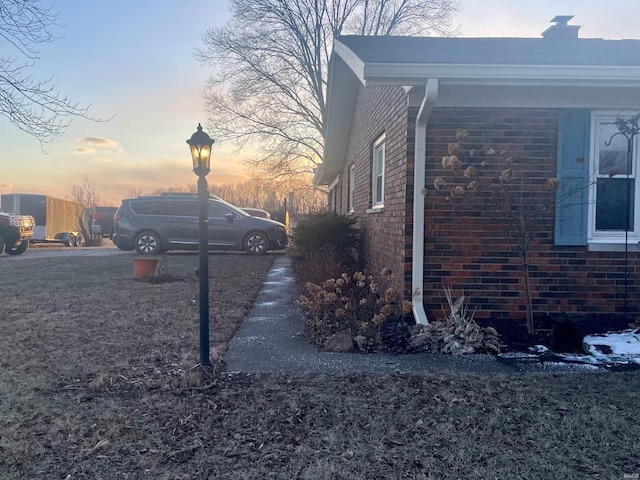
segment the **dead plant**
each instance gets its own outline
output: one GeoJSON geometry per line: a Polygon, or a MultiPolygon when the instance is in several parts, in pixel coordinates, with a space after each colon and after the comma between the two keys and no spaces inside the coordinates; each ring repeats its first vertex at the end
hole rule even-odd
{"type": "Polygon", "coordinates": [[[464,294],[454,301],[450,287],[444,287],[449,312],[445,319],[414,327],[409,343],[413,349],[421,351],[428,351],[436,353],[447,353],[456,355],[485,352],[500,353],[500,335],[493,327],[482,327],[474,321],[474,313],[469,311],[468,303],[464,294]]]}

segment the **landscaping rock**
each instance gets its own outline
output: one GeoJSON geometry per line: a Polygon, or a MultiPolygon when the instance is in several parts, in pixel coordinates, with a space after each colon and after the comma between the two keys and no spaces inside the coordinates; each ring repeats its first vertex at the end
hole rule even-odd
{"type": "Polygon", "coordinates": [[[324,348],[326,352],[343,353],[347,353],[353,351],[353,340],[351,336],[348,332],[339,332],[328,337],[324,344],[324,348]]]}

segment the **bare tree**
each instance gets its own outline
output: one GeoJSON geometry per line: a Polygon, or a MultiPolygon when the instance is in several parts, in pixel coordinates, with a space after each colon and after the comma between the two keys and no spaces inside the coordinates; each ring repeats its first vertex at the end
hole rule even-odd
{"type": "Polygon", "coordinates": [[[78,225],[82,233],[85,246],[93,246],[101,244],[103,235],[94,233],[93,224],[95,207],[99,206],[100,202],[95,183],[91,182],[88,176],[84,176],[81,184],[74,184],[69,187],[69,197],[75,201],[84,204],[85,208],[80,211],[78,218],[78,225]]]}
{"type": "Polygon", "coordinates": [[[130,198],[136,198],[136,197],[144,195],[143,191],[140,187],[136,186],[131,186],[127,191],[127,197],[130,198]]]}
{"type": "Polygon", "coordinates": [[[311,177],[299,175],[283,181],[276,182],[263,177],[254,177],[245,182],[236,184],[210,185],[210,192],[233,204],[242,207],[249,207],[265,209],[275,215],[284,214],[284,203],[293,192],[294,205],[288,205],[289,212],[293,209],[298,213],[304,214],[321,210],[327,203],[326,195],[310,187],[311,177]]]}
{"type": "Polygon", "coordinates": [[[76,202],[83,203],[86,207],[90,207],[92,208],[100,205],[100,199],[98,195],[95,183],[91,182],[88,176],[84,176],[81,184],[74,184],[69,187],[69,197],[76,202]]]}
{"type": "Polygon", "coordinates": [[[30,74],[30,70],[39,58],[37,45],[54,41],[53,28],[58,27],[56,14],[49,8],[42,7],[40,0],[0,0],[0,43],[2,50],[0,57],[0,114],[6,117],[13,125],[38,139],[41,144],[49,142],[66,131],[73,116],[81,116],[87,118],[88,107],[81,106],[55,90],[50,78],[43,80],[35,80],[30,74]],[[13,50],[13,55],[9,54],[9,50],[13,50]]]}
{"type": "Polygon", "coordinates": [[[262,154],[252,163],[273,176],[292,175],[302,172],[311,173],[322,157],[324,124],[326,116],[326,81],[328,64],[334,38],[342,34],[385,35],[452,34],[451,18],[458,8],[458,0],[229,0],[232,17],[226,26],[208,31],[203,38],[203,46],[195,55],[202,61],[211,65],[214,71],[204,91],[209,110],[208,129],[218,142],[231,141],[241,146],[251,142],[262,149],[262,154]]]}

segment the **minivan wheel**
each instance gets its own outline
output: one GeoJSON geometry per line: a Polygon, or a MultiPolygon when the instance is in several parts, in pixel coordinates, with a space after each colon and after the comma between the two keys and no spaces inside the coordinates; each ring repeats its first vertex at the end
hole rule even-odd
{"type": "Polygon", "coordinates": [[[154,255],[160,253],[161,247],[160,248],[161,242],[160,237],[156,233],[147,231],[141,233],[136,237],[135,244],[136,251],[140,254],[145,255],[154,255]]]}
{"type": "Polygon", "coordinates": [[[250,254],[255,255],[262,255],[266,253],[268,249],[269,242],[268,237],[264,234],[260,232],[252,232],[246,237],[245,244],[245,251],[250,254]]]}

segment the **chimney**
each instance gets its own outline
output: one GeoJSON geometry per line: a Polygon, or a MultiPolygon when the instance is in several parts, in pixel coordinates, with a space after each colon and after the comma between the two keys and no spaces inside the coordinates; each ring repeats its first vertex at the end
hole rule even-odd
{"type": "Polygon", "coordinates": [[[543,32],[542,35],[545,38],[560,39],[578,38],[578,31],[581,26],[569,25],[566,23],[574,17],[571,15],[566,16],[560,15],[553,18],[551,21],[556,23],[543,32]]]}

